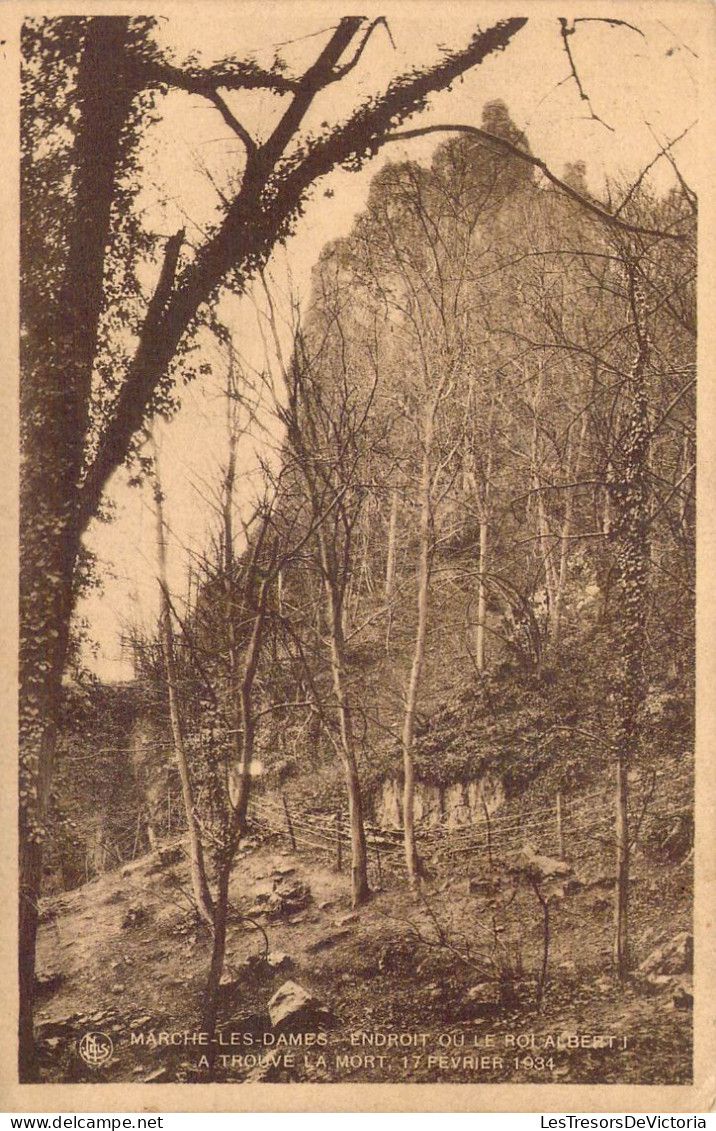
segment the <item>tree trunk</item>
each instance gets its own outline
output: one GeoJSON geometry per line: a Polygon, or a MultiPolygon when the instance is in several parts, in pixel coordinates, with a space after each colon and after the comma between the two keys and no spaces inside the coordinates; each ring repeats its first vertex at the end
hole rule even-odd
{"type": "Polygon", "coordinates": [[[390,647],[390,639],[392,627],[393,615],[392,605],[395,587],[397,529],[399,505],[399,491],[394,488],[391,495],[391,505],[389,521],[385,579],[384,588],[384,596],[387,609],[386,642],[386,652],[390,647]]]}
{"type": "Polygon", "coordinates": [[[486,572],[488,541],[488,524],[486,518],[482,518],[480,525],[478,596],[477,623],[475,642],[476,654],[475,662],[479,672],[484,672],[486,663],[485,647],[486,595],[486,572]]]}
{"type": "Polygon", "coordinates": [[[628,973],[630,964],[629,947],[629,890],[630,856],[628,810],[628,774],[625,757],[618,755],[616,767],[616,788],[615,805],[616,827],[616,888],[614,958],[619,979],[624,980],[628,973]]]}
{"type": "Polygon", "coordinates": [[[158,470],[155,464],[155,497],[160,595],[160,633],[167,683],[170,719],[175,756],[181,783],[183,799],[187,820],[192,888],[198,912],[207,923],[213,925],[214,911],[213,902],[209,888],[199,828],[194,806],[193,793],[184,744],[184,732],[178,695],[171,614],[168,590],[165,531],[161,491],[158,470]]]}
{"type": "Polygon", "coordinates": [[[202,1011],[202,1031],[209,1034],[209,1044],[206,1049],[209,1061],[210,1079],[212,1074],[218,1046],[212,1039],[215,1032],[218,1014],[220,984],[224,967],[227,931],[229,886],[232,860],[221,862],[218,872],[213,922],[213,938],[212,953],[209,973],[204,992],[202,1011]]]}
{"type": "Polygon", "coordinates": [[[429,608],[430,562],[431,472],[433,421],[434,409],[432,405],[426,412],[425,430],[420,487],[419,557],[417,605],[418,615],[414,648],[406,702],[402,739],[404,781],[403,800],[404,843],[409,885],[413,890],[418,887],[420,875],[420,863],[416,845],[414,822],[414,783],[413,744],[416,712],[422,671],[424,660],[429,608]]]}
{"type": "MultiPolygon", "coordinates": [[[[560,639],[562,614],[568,569],[570,542],[574,504],[575,486],[566,489],[565,510],[560,534],[559,567],[557,572],[553,606],[550,611],[550,640],[553,650],[558,647],[560,639]]],[[[571,457],[571,444],[568,436],[565,474],[569,482],[577,482],[581,471],[582,456],[588,421],[587,413],[583,412],[579,439],[573,467],[571,457]]]]}
{"type": "Polygon", "coordinates": [[[616,884],[614,955],[618,977],[623,980],[627,976],[630,965],[628,922],[629,908],[630,840],[628,813],[628,775],[630,766],[638,754],[642,738],[641,706],[644,693],[644,650],[646,642],[646,617],[650,560],[648,538],[648,480],[649,426],[646,391],[648,344],[643,296],[632,263],[626,265],[637,346],[637,353],[625,386],[626,410],[609,484],[609,493],[613,511],[612,535],[616,543],[616,559],[620,598],[617,646],[619,661],[615,684],[617,716],[614,750],[616,773],[616,884]]]}
{"type": "Polygon", "coordinates": [[[550,613],[556,604],[557,574],[553,558],[551,535],[546,511],[539,464],[539,415],[543,389],[543,369],[541,363],[538,363],[538,376],[533,399],[533,426],[531,464],[532,489],[535,497],[538,543],[542,558],[545,585],[550,613]]]}
{"type": "Polygon", "coordinates": [[[330,658],[333,689],[338,711],[341,755],[345,776],[349,809],[349,820],[351,839],[351,864],[352,902],[354,907],[365,903],[370,895],[367,870],[367,852],[361,794],[350,708],[345,687],[345,643],[343,633],[340,597],[336,590],[335,564],[331,562],[323,529],[319,527],[318,536],[323,572],[330,632],[330,658]]]}

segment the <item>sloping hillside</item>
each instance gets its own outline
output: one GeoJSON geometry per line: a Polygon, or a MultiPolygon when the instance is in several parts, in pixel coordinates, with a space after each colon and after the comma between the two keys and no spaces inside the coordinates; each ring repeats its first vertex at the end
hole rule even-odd
{"type": "Polygon", "coordinates": [[[544,911],[520,854],[490,863],[482,846],[448,858],[434,852],[420,899],[408,894],[398,865],[382,869],[383,887],[359,913],[350,912],[349,882],[319,851],[288,852],[282,839],[254,837],[241,850],[231,883],[232,912],[219,1027],[213,1043],[203,1044],[198,1022],[211,938],[189,907],[187,866],[179,843],[50,901],[43,908],[38,965],[40,1004],[37,1021],[45,1079],[58,1081],[207,1080],[207,1055],[216,1054],[213,1072],[217,1080],[514,1081],[687,1082],[691,1073],[690,918],[691,858],[687,843],[669,844],[656,823],[635,852],[631,930],[636,963],[644,966],[621,988],[611,975],[612,898],[608,859],[601,871],[574,861],[559,892],[546,874],[538,877],[540,894],[549,898],[549,951],[541,1008],[538,1004],[544,954],[544,911]],[[106,1065],[90,1068],[78,1053],[78,1043],[88,1030],[109,1035],[115,1050],[106,1065]],[[277,1018],[268,1003],[286,982],[295,983],[311,996],[295,999],[296,1013],[277,1018]]]}

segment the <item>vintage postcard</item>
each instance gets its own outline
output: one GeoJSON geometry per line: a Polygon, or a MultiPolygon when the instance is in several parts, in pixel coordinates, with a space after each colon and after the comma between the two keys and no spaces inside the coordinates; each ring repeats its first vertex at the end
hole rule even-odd
{"type": "Polygon", "coordinates": [[[20,598],[5,608],[5,917],[2,1078],[7,1111],[605,1111],[705,1113],[715,1102],[712,632],[713,342],[712,8],[697,2],[521,6],[412,0],[352,10],[334,2],[28,3],[0,14],[6,204],[2,235],[6,288],[3,549],[20,598]]]}

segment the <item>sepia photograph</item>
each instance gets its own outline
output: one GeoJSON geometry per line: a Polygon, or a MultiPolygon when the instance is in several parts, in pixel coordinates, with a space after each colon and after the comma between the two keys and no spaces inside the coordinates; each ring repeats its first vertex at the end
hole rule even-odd
{"type": "Polygon", "coordinates": [[[549,1109],[561,1085],[694,1087],[695,886],[704,838],[695,791],[697,486],[697,228],[704,177],[703,69],[714,38],[713,13],[700,4],[526,5],[518,16],[485,2],[369,4],[363,17],[330,3],[211,3],[27,5],[4,18],[3,64],[18,67],[19,146],[19,729],[17,927],[5,965],[19,974],[7,1004],[14,1025],[3,1068],[15,1085],[169,1085],[177,1110],[225,1109],[252,1086],[310,1085],[319,1105],[322,1085],[475,1085],[531,1085],[532,1109],[549,1109]]]}

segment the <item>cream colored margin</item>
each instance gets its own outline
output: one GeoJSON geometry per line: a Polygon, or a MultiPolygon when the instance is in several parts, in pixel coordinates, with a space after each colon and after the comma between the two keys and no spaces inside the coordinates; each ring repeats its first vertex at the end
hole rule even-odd
{"type": "MultiPolygon", "coordinates": [[[[716,596],[716,525],[713,518],[716,499],[716,282],[714,208],[716,185],[714,90],[716,46],[716,7],[703,1],[589,3],[588,15],[613,15],[638,23],[639,17],[677,22],[681,16],[700,17],[703,162],[711,164],[702,177],[698,429],[699,480],[698,669],[697,711],[695,1057],[693,1086],[537,1085],[229,1085],[17,1085],[16,1064],[17,981],[16,977],[17,833],[16,759],[17,417],[18,110],[19,106],[18,47],[21,18],[26,15],[162,13],[190,4],[88,0],[58,3],[5,1],[0,8],[0,138],[2,156],[0,250],[2,332],[0,336],[0,546],[3,559],[0,623],[2,665],[0,685],[0,890],[5,913],[0,920],[0,1112],[224,1111],[233,1112],[449,1112],[668,1112],[699,1113],[716,1110],[716,946],[714,942],[716,907],[716,596]]],[[[510,6],[477,0],[472,5],[480,24],[510,15],[571,15],[571,6],[557,6],[550,0],[526,0],[510,6]]],[[[332,2],[311,4],[322,14],[354,14],[355,4],[332,2]]],[[[203,21],[221,10],[221,0],[195,0],[203,21]]],[[[269,0],[258,6],[248,0],[232,0],[245,5],[248,12],[265,18],[269,0]]],[[[387,14],[398,5],[394,2],[356,6],[387,14]]],[[[400,0],[415,9],[416,20],[427,0],[400,0]]],[[[435,0],[449,27],[451,4],[435,0]]],[[[304,10],[312,0],[300,0],[304,10]]]]}

